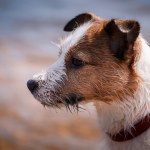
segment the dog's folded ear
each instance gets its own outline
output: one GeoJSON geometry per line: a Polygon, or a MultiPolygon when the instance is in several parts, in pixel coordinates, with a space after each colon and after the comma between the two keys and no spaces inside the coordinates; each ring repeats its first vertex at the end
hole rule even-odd
{"type": "Polygon", "coordinates": [[[79,15],[70,20],[65,26],[64,29],[64,31],[68,31],[69,32],[74,30],[81,25],[93,19],[94,18],[94,14],[90,13],[83,13],[79,15]]]}
{"type": "Polygon", "coordinates": [[[136,40],[139,34],[140,30],[140,26],[138,22],[133,20],[129,20],[123,21],[113,19],[107,23],[104,29],[109,36],[110,42],[110,48],[112,52],[118,59],[122,60],[126,58],[128,56],[126,55],[131,55],[133,53],[133,49],[134,43],[136,40]]]}

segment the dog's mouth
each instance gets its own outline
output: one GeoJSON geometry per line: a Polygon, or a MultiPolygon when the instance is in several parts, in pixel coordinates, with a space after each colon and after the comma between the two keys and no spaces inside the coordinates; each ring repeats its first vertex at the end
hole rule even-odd
{"type": "Polygon", "coordinates": [[[65,106],[67,110],[71,111],[73,107],[73,110],[77,110],[78,111],[80,107],[79,108],[79,103],[85,99],[82,95],[83,94],[75,93],[61,94],[62,92],[60,89],[54,90],[47,88],[43,87],[44,86],[39,86],[39,84],[33,80],[29,80],[27,83],[27,85],[29,89],[35,98],[36,99],[45,107],[45,106],[49,107],[58,108],[62,108],[60,107],[65,106]]]}
{"type": "Polygon", "coordinates": [[[83,101],[84,99],[84,97],[79,94],[70,93],[72,94],[67,94],[69,95],[62,97],[64,98],[53,98],[55,99],[48,101],[50,102],[42,100],[41,103],[45,108],[45,106],[52,107],[61,108],[61,106],[65,106],[68,111],[69,109],[70,113],[73,107],[73,110],[75,110],[79,111],[79,108],[81,108],[79,105],[79,103],[83,101]]]}

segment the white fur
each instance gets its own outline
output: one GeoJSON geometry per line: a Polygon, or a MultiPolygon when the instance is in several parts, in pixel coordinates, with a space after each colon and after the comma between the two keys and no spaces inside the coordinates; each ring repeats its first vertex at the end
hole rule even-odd
{"type": "Polygon", "coordinates": [[[91,25],[92,24],[89,20],[89,22],[85,23],[72,32],[71,33],[66,39],[65,37],[65,41],[64,39],[61,44],[62,50],[64,53],[67,53],[70,48],[78,44],[78,43],[84,36],[86,32],[91,25]]]}
{"type": "Polygon", "coordinates": [[[90,22],[84,24],[71,33],[68,37],[64,39],[60,46],[56,45],[61,49],[61,53],[60,56],[56,62],[50,66],[47,70],[33,76],[33,79],[37,81],[39,84],[39,88],[34,94],[35,98],[39,100],[39,101],[48,105],[49,103],[53,103],[53,98],[51,98],[51,94],[49,93],[53,92],[53,93],[57,91],[60,87],[60,82],[62,86],[65,80],[67,80],[66,70],[65,61],[65,57],[70,48],[78,44],[78,43],[84,36],[91,24],[90,22]]]}
{"type": "MultiPolygon", "coordinates": [[[[125,129],[129,129],[137,122],[146,115],[150,113],[150,49],[147,44],[141,36],[142,50],[141,54],[140,59],[136,65],[137,71],[143,80],[139,89],[135,93],[133,97],[126,97],[127,100],[125,100],[122,102],[112,102],[111,105],[106,103],[98,102],[95,104],[100,122],[101,128],[101,134],[102,140],[101,138],[102,143],[100,149],[105,150],[150,150],[150,130],[146,131],[141,135],[133,139],[126,142],[115,142],[110,139],[106,134],[107,133],[114,134],[123,128],[125,129]]],[[[70,34],[60,45],[61,53],[59,58],[56,63],[51,66],[47,71],[34,77],[38,82],[39,80],[40,88],[36,93],[35,96],[39,101],[43,102],[43,101],[47,104],[52,101],[50,93],[51,91],[55,92],[59,86],[58,82],[62,82],[67,79],[66,72],[65,61],[65,57],[67,53],[73,46],[77,45],[84,36],[86,32],[91,25],[91,23],[89,22],[81,26],[70,34]],[[47,94],[48,90],[50,92],[47,94]]]]}
{"type": "Polygon", "coordinates": [[[35,98],[39,100],[39,101],[48,105],[50,104],[48,103],[53,103],[53,99],[51,97],[51,92],[55,93],[58,89],[60,85],[66,78],[66,71],[64,59],[64,54],[62,54],[56,62],[50,66],[47,70],[33,76],[34,81],[35,80],[39,83],[39,87],[37,91],[34,94],[35,98]]]}
{"type": "Polygon", "coordinates": [[[103,150],[150,150],[150,129],[141,135],[136,138],[133,139],[126,142],[115,142],[111,141],[109,137],[104,134],[107,133],[114,134],[116,133],[123,128],[128,130],[131,127],[140,120],[150,113],[150,49],[145,40],[141,37],[142,46],[142,50],[140,58],[136,65],[136,68],[139,74],[143,80],[139,88],[134,95],[134,97],[128,97],[122,102],[113,102],[111,105],[109,104],[96,103],[95,106],[96,106],[100,123],[104,136],[106,144],[103,148],[103,150]]]}

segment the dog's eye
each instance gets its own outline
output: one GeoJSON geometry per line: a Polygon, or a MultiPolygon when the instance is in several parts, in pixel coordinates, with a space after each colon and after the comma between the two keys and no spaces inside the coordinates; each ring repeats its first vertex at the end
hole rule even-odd
{"type": "Polygon", "coordinates": [[[76,58],[72,58],[72,66],[76,68],[78,68],[82,67],[85,63],[85,62],[81,60],[76,58]]]}

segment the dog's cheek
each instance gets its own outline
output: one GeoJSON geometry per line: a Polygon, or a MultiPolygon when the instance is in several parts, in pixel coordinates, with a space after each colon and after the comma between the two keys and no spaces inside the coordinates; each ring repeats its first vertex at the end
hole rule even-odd
{"type": "Polygon", "coordinates": [[[108,101],[120,98],[122,93],[123,93],[125,87],[128,80],[128,74],[121,70],[114,69],[113,67],[108,69],[109,68],[104,68],[100,67],[102,68],[89,68],[89,70],[86,70],[84,76],[82,73],[82,77],[81,80],[79,76],[76,81],[80,83],[77,86],[77,90],[83,94],[85,98],[85,100],[93,100],[91,99],[102,101],[108,102],[108,101]]]}
{"type": "Polygon", "coordinates": [[[86,68],[82,68],[79,70],[72,70],[67,72],[67,78],[68,76],[66,83],[65,81],[65,86],[63,88],[63,95],[68,95],[66,94],[73,93],[78,95],[82,95],[80,96],[84,97],[84,100],[91,98],[93,98],[95,94],[94,90],[94,86],[93,83],[95,83],[95,74],[96,73],[92,72],[93,73],[89,72],[93,70],[90,70],[86,68]]]}
{"type": "Polygon", "coordinates": [[[84,66],[86,67],[79,69],[81,70],[74,70],[70,71],[70,69],[67,73],[68,78],[66,82],[65,83],[65,87],[64,85],[62,89],[63,91],[63,95],[66,95],[72,93],[76,94],[81,95],[83,96],[85,101],[92,100],[104,101],[107,102],[111,100],[116,100],[121,98],[128,89],[127,84],[129,80],[130,77],[127,69],[122,67],[118,68],[118,65],[113,64],[115,65],[105,64],[107,65],[93,67],[89,66],[84,66]]]}

